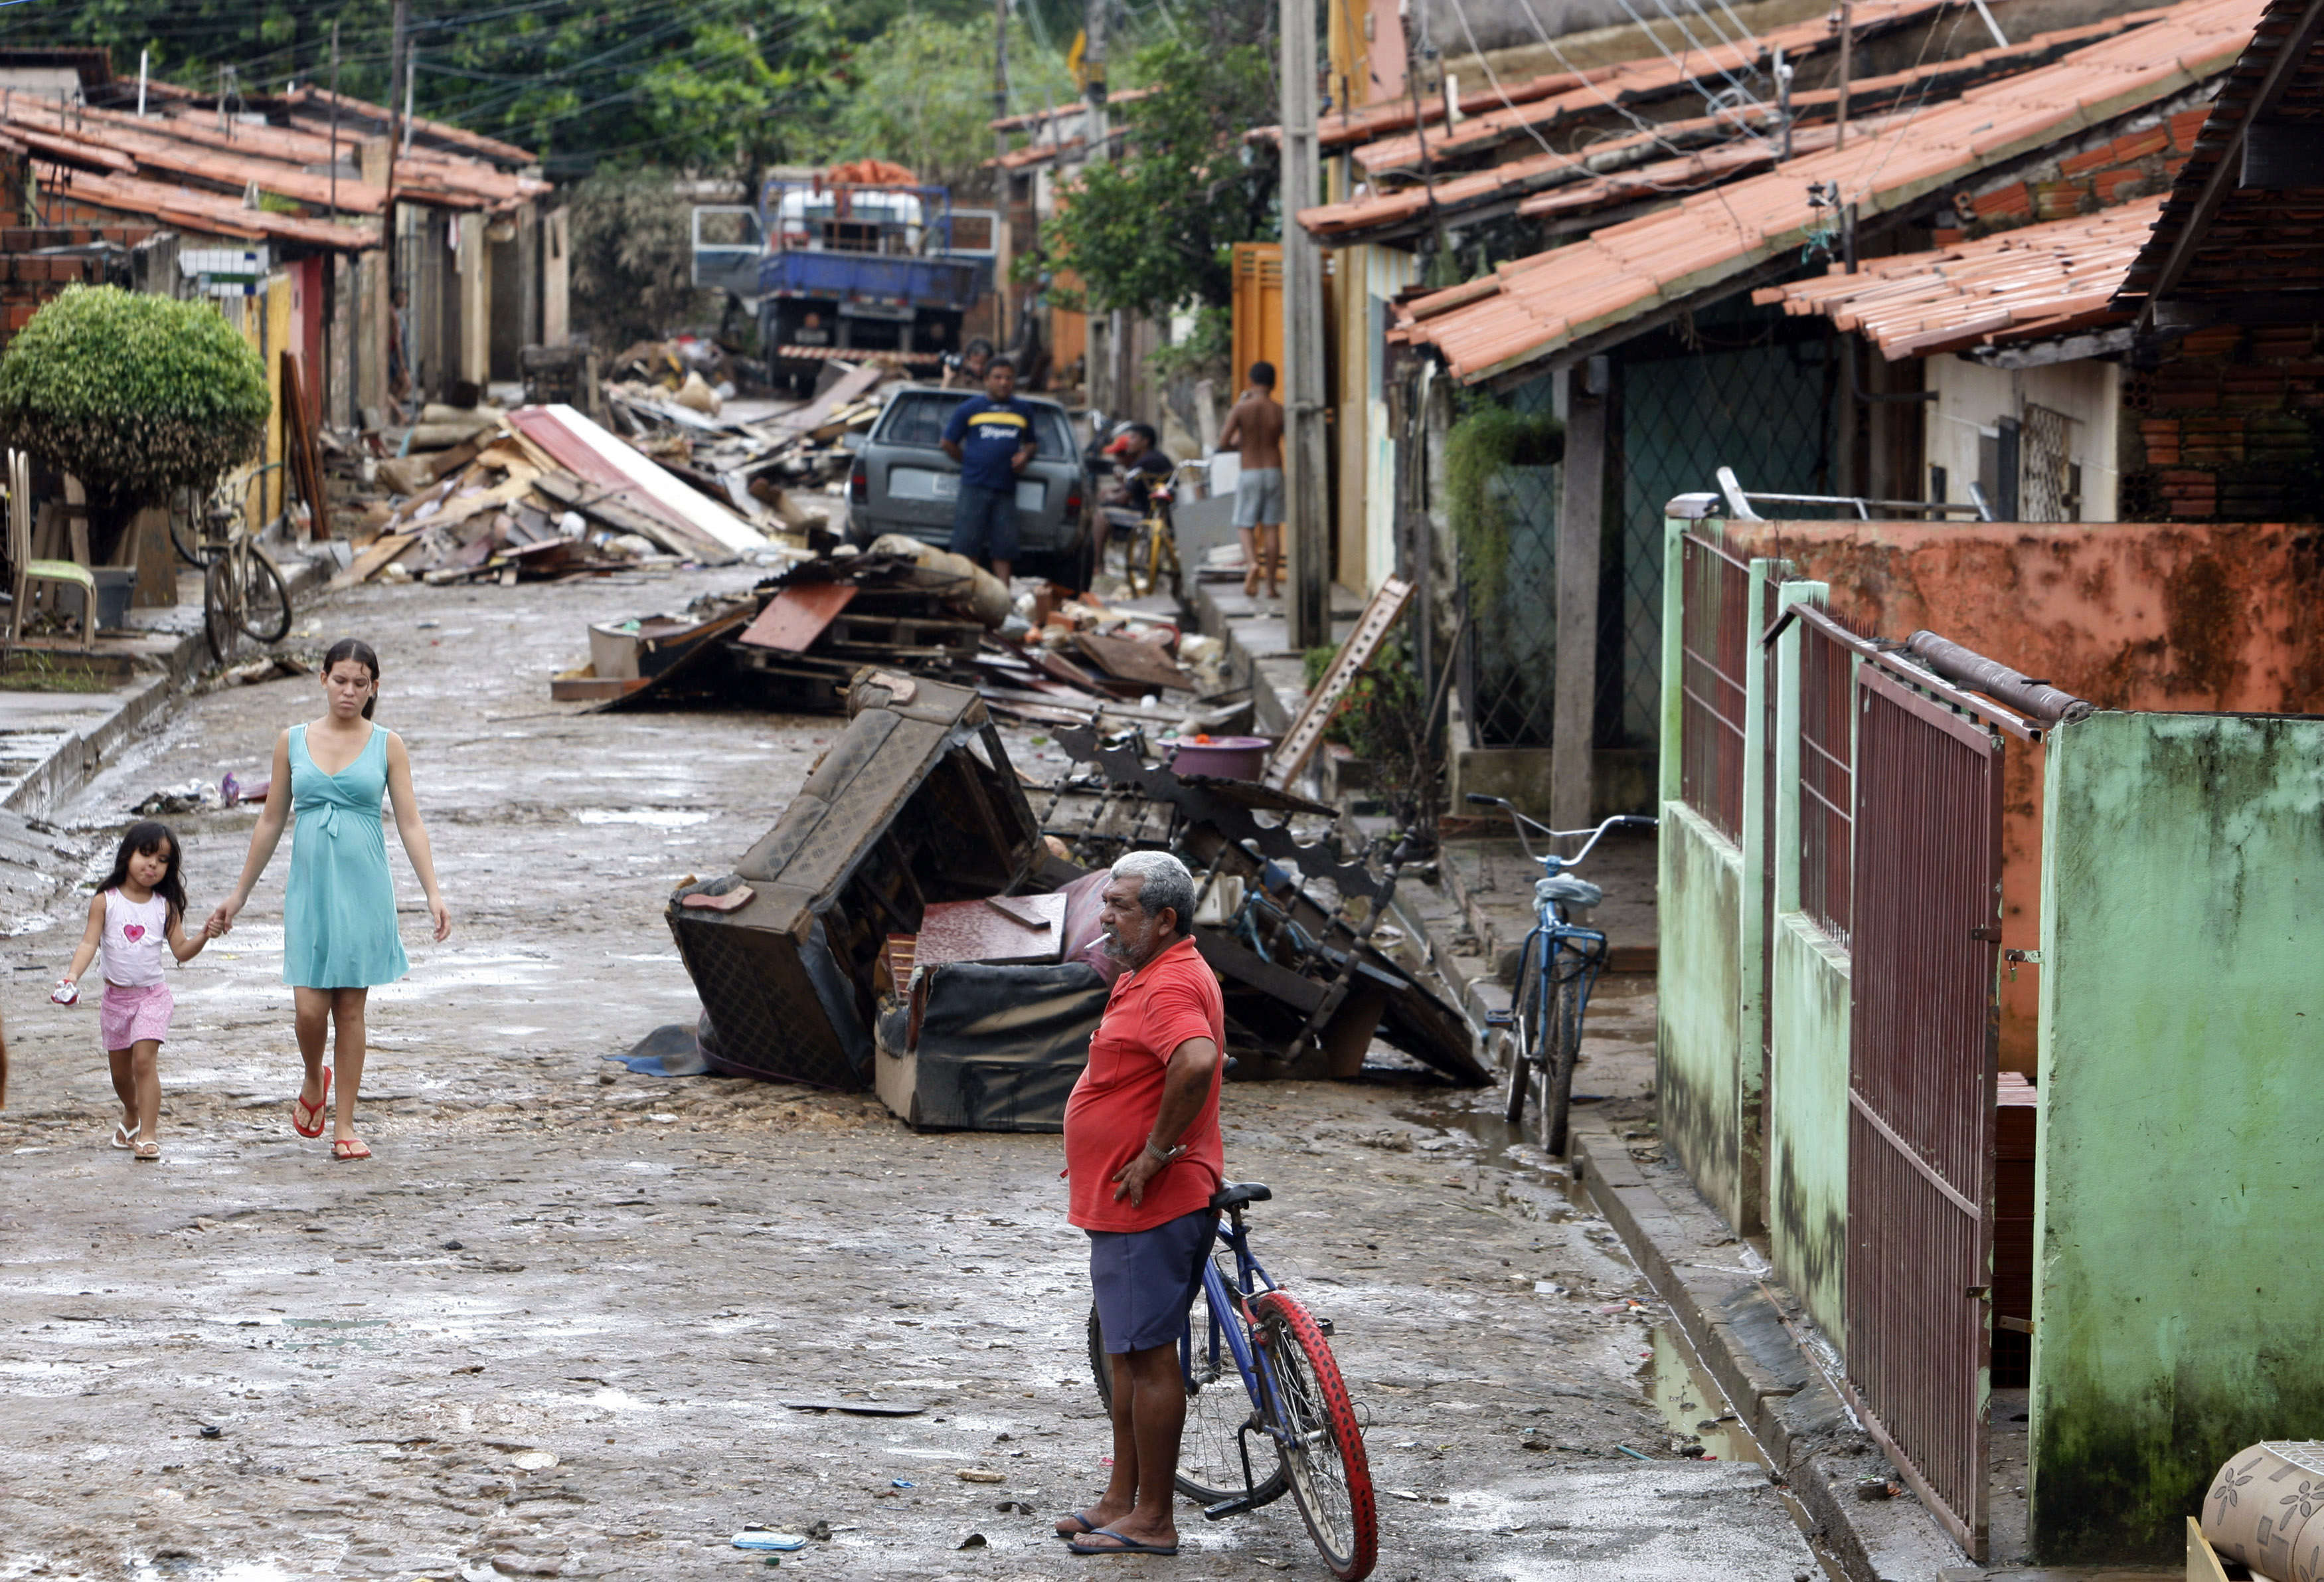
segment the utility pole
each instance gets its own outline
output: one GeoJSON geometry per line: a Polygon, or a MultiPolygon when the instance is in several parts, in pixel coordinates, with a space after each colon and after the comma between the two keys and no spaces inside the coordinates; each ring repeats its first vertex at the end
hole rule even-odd
{"type": "MultiPolygon", "coordinates": [[[[1111,0],[1085,0],[1083,61],[1084,163],[1104,162],[1108,150],[1106,62],[1108,8],[1111,0]]],[[[1089,325],[1092,345],[1085,355],[1090,401],[1120,417],[1127,396],[1120,375],[1120,344],[1124,338],[1124,315],[1117,309],[1105,314],[1102,336],[1094,319],[1089,325]],[[1102,390],[1095,375],[1102,365],[1106,375],[1102,390]],[[1098,354],[1099,341],[1102,341],[1102,358],[1098,354]]]]}
{"type": "Polygon", "coordinates": [[[1840,0],[1839,10],[1840,33],[1834,151],[1838,152],[1846,148],[1849,106],[1852,73],[1852,0],[1840,0]]]}
{"type": "MultiPolygon", "coordinates": [[[[996,265],[994,287],[996,344],[1004,347],[1008,346],[1010,289],[1008,272],[1011,249],[1009,245],[1010,176],[1005,165],[995,165],[999,201],[994,237],[996,265]]],[[[1010,0],[994,0],[995,49],[993,98],[995,122],[1004,121],[1009,115],[1008,32],[1010,0]]],[[[1009,153],[1009,133],[996,129],[996,156],[1009,153]]]]}
{"type": "Polygon", "coordinates": [[[1280,0],[1280,49],[1282,146],[1281,196],[1285,347],[1285,402],[1287,427],[1289,605],[1286,612],[1291,644],[1302,650],[1331,641],[1326,477],[1325,412],[1327,401],[1321,248],[1296,218],[1320,199],[1315,0],[1280,0]]]}
{"type": "Polygon", "coordinates": [[[336,195],[339,167],[338,137],[338,100],[340,57],[339,47],[339,23],[335,18],[331,31],[331,67],[330,89],[332,99],[330,109],[330,179],[329,217],[334,225],[337,219],[336,195]]]}
{"type": "MultiPolygon", "coordinates": [[[[382,215],[382,241],[385,257],[384,285],[388,308],[387,319],[388,334],[392,338],[397,333],[393,302],[400,278],[399,240],[397,233],[397,205],[394,195],[399,127],[396,124],[395,107],[407,84],[408,70],[407,33],[409,0],[393,0],[388,134],[385,162],[386,171],[382,215]]],[[[392,356],[384,356],[382,366],[392,367],[392,356]]]]}

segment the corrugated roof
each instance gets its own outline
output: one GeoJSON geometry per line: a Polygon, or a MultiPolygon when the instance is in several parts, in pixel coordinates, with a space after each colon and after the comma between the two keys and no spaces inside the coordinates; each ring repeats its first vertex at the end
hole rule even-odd
{"type": "MultiPolygon", "coordinates": [[[[1653,128],[1597,142],[1581,153],[1544,153],[1441,178],[1431,187],[1416,185],[1301,211],[1298,219],[1312,234],[1334,241],[1379,240],[1409,234],[1435,218],[1479,217],[1515,207],[1527,194],[1563,187],[1669,154],[1728,142],[1748,132],[1763,132],[1773,120],[1772,108],[1759,105],[1729,115],[1657,123],[1653,128]]],[[[2129,14],[1880,77],[1858,79],[1850,87],[1851,125],[1931,96],[1950,96],[1984,81],[2047,63],[2083,45],[2167,16],[2165,8],[2129,14]]],[[[1831,125],[1839,97],[1836,89],[1818,89],[1794,95],[1794,156],[1830,144],[1829,134],[1815,138],[1809,129],[1831,125]]],[[[1757,161],[1711,161],[1730,175],[1757,161]]],[[[1563,211],[1572,206],[1552,202],[1547,211],[1563,211]]],[[[1530,204],[1516,212],[1537,212],[1530,204]]]]}
{"type": "Polygon", "coordinates": [[[1820,217],[1808,200],[1811,183],[1834,182],[1862,215],[1880,215],[1960,181],[1962,178],[2198,86],[2234,60],[2261,11],[2262,0],[2190,0],[2151,25],[2079,50],[2057,63],[1985,85],[1850,141],[1845,150],[1812,153],[1766,172],[1687,197],[1670,208],[1599,230],[1582,241],[1500,266],[1490,277],[1409,302],[1397,338],[1433,345],[1458,376],[1469,381],[1494,377],[1725,281],[1804,244],[1820,217]]]}
{"type": "Polygon", "coordinates": [[[1753,294],[1761,306],[1780,303],[1788,314],[1828,316],[1838,328],[1865,335],[1891,360],[2052,336],[2124,320],[2127,315],[2108,312],[2107,304],[2161,211],[2164,199],[2158,195],[2089,216],[2031,226],[1938,250],[1867,261],[1851,275],[1838,267],[1822,278],[1765,288],[1753,294]]]}
{"type": "Polygon", "coordinates": [[[2251,174],[2264,185],[2244,186],[2247,139],[2254,122],[2312,140],[2324,130],[2324,0],[2268,0],[2246,46],[2229,70],[2193,148],[2162,209],[2153,236],[2127,270],[2117,305],[2136,312],[2154,299],[2225,308],[2236,298],[2274,294],[2277,315],[2287,306],[2281,294],[2324,291],[2324,195],[2305,185],[2290,186],[2263,170],[2251,174]]]}

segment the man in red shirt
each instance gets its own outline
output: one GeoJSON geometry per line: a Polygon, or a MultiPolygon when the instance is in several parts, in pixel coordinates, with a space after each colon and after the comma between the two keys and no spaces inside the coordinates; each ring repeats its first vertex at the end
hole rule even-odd
{"type": "Polygon", "coordinates": [[[1165,852],[1132,852],[1114,864],[1100,911],[1108,952],[1128,968],[1116,982],[1063,1119],[1072,1222],[1090,1234],[1092,1279],[1102,1336],[1112,1370],[1113,1466],[1108,1487],[1098,1503],[1057,1521],[1075,1554],[1178,1553],[1172,1501],[1186,1403],[1177,1348],[1218,1223],[1211,1200],[1223,1180],[1219,1097],[1222,1070],[1223,1004],[1218,980],[1198,954],[1191,930],[1195,885],[1183,864],[1165,852]]]}

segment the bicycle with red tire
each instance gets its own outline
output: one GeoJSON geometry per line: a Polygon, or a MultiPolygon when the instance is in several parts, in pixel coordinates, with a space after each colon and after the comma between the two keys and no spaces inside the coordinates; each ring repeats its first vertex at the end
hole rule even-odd
{"type": "MultiPolygon", "coordinates": [[[[1251,1250],[1243,1214],[1248,1205],[1271,1199],[1268,1187],[1255,1183],[1229,1183],[1212,1200],[1222,1217],[1180,1346],[1188,1411],[1176,1488],[1214,1521],[1263,1506],[1289,1493],[1334,1577],[1351,1582],[1369,1576],[1378,1559],[1377,1510],[1360,1427],[1329,1341],[1331,1328],[1274,1282],[1251,1250]]],[[[1094,1306],[1087,1322],[1090,1361],[1101,1397],[1111,1412],[1111,1375],[1094,1306]]]]}

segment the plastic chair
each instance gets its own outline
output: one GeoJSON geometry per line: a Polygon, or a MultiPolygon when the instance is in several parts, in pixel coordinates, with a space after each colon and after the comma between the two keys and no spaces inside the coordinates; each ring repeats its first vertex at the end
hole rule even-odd
{"type": "Polygon", "coordinates": [[[26,454],[11,449],[7,456],[7,533],[8,557],[13,579],[8,644],[12,650],[20,643],[29,587],[36,580],[71,585],[79,589],[82,602],[83,652],[93,652],[97,621],[96,581],[89,569],[73,560],[32,560],[32,496],[30,459],[26,454]]]}

